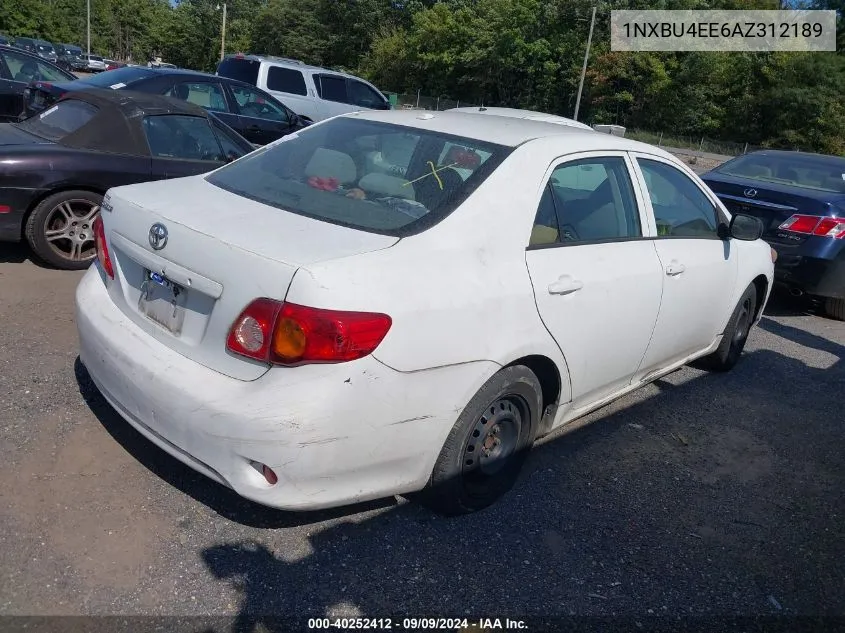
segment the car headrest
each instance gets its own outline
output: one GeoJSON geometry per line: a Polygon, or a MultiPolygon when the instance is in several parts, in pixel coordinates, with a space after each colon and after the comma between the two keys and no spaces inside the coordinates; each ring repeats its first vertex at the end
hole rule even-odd
{"type": "Polygon", "coordinates": [[[361,178],[358,184],[360,188],[369,193],[380,194],[385,196],[398,197],[413,200],[415,199],[415,194],[413,186],[405,179],[381,173],[370,173],[361,178]]]}
{"type": "Polygon", "coordinates": [[[307,165],[305,169],[305,177],[333,178],[344,184],[354,182],[357,177],[357,168],[351,156],[342,152],[324,148],[317,148],[307,165]]]}

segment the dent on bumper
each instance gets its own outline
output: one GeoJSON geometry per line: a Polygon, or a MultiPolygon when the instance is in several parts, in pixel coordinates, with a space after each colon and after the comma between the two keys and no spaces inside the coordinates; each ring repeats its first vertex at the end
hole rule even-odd
{"type": "Polygon", "coordinates": [[[77,290],[77,322],[80,340],[80,357],[98,388],[123,418],[155,444],[194,469],[230,487],[243,496],[267,505],[287,509],[316,509],[413,491],[424,487],[440,449],[458,415],[481,383],[498,368],[492,363],[475,363],[406,374],[390,369],[370,356],[350,363],[273,369],[252,383],[230,378],[183,357],[139,330],[111,301],[96,265],[87,272],[77,290]],[[279,482],[270,487],[254,464],[267,464],[278,474],[279,482]]]}

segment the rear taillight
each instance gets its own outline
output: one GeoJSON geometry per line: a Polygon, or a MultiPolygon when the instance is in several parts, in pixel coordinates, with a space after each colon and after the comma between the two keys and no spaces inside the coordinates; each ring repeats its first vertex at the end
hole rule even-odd
{"type": "Polygon", "coordinates": [[[93,228],[95,237],[97,254],[98,260],[101,267],[110,278],[114,280],[114,270],[106,242],[104,227],[102,218],[98,216],[93,223],[93,228]]]}
{"type": "Polygon", "coordinates": [[[845,237],[845,218],[796,214],[791,216],[788,220],[779,225],[778,229],[801,233],[827,237],[836,239],[845,237]]]}
{"type": "Polygon", "coordinates": [[[282,365],[294,365],[312,363],[333,363],[349,361],[364,357],[372,353],[381,342],[392,325],[392,319],[386,314],[319,309],[264,298],[253,301],[234,322],[227,339],[227,349],[231,352],[264,362],[282,365]]]}
{"type": "Polygon", "coordinates": [[[834,238],[841,238],[845,237],[845,218],[828,217],[822,219],[818,226],[817,226],[813,234],[834,238]]]}

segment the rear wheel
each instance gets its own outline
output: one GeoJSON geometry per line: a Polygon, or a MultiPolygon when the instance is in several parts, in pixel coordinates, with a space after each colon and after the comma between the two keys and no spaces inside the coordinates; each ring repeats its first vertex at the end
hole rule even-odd
{"type": "Polygon", "coordinates": [[[756,289],[752,283],[742,296],[731,317],[719,347],[711,354],[696,361],[693,366],[712,371],[728,371],[736,365],[742,353],[754,320],[757,302],[756,289]]]}
{"type": "Polygon", "coordinates": [[[75,270],[87,268],[96,256],[96,248],[93,224],[100,211],[103,196],[89,191],[74,190],[59,192],[49,196],[40,202],[28,217],[25,230],[26,238],[36,255],[47,263],[62,269],[75,270]]]}
{"type": "Polygon", "coordinates": [[[435,511],[448,516],[468,513],[488,507],[511,488],[519,473],[534,439],[542,407],[541,386],[535,374],[525,366],[510,366],[498,372],[476,394],[458,418],[443,447],[433,470],[429,486],[419,494],[420,500],[435,511]]]}
{"type": "Polygon", "coordinates": [[[826,298],[825,303],[825,313],[832,318],[839,320],[845,321],[845,298],[826,298]]]}

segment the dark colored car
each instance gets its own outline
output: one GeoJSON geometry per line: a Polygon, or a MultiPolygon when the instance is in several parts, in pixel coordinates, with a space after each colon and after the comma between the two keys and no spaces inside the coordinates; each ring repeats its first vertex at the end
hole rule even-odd
{"type": "Polygon", "coordinates": [[[66,44],[56,44],[55,48],[58,58],[56,64],[65,70],[71,72],[78,72],[87,70],[87,61],[83,57],[83,52],[80,46],[66,44]]]}
{"type": "Polygon", "coordinates": [[[77,79],[74,75],[38,56],[13,47],[0,45],[0,122],[18,120],[23,111],[26,98],[26,93],[32,81],[53,82],[65,82],[77,79]]]}
{"type": "Polygon", "coordinates": [[[309,123],[266,92],[243,82],[194,71],[143,67],[126,67],[71,82],[52,83],[34,82],[30,87],[30,94],[25,106],[28,117],[49,106],[62,94],[94,87],[130,90],[176,97],[212,111],[225,123],[255,145],[263,145],[304,127],[309,123]]]}
{"type": "Polygon", "coordinates": [[[36,53],[44,59],[53,63],[57,63],[57,54],[52,43],[44,40],[36,40],[36,53]]]}
{"type": "Polygon", "coordinates": [[[37,40],[32,38],[22,37],[16,37],[14,41],[14,46],[19,49],[32,53],[37,55],[37,40]]]}
{"type": "Polygon", "coordinates": [[[17,123],[0,124],[0,156],[5,163],[0,188],[0,241],[27,241],[41,259],[60,268],[79,269],[87,267],[96,255],[92,222],[97,217],[107,189],[117,186],[206,173],[253,150],[251,144],[202,108],[172,98],[124,91],[94,89],[69,94],[40,115],[17,123]]]}
{"type": "Polygon", "coordinates": [[[0,35],[0,45],[10,45],[10,40],[5,36],[4,35],[0,35]]]}
{"type": "Polygon", "coordinates": [[[845,320],[845,157],[785,151],[764,150],[737,157],[703,175],[703,179],[731,212],[753,215],[763,220],[765,231],[763,237],[778,253],[775,269],[776,281],[788,287],[794,295],[806,294],[824,298],[827,313],[836,318],[845,320]]]}

